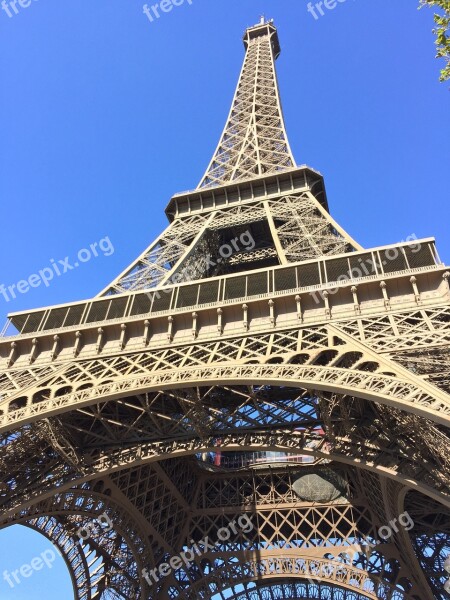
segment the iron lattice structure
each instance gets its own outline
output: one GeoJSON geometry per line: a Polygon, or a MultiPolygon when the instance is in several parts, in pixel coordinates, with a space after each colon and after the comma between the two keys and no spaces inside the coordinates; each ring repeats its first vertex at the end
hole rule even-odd
{"type": "Polygon", "coordinates": [[[93,300],[9,315],[19,334],[0,339],[1,527],[20,523],[38,530],[60,548],[73,577],[75,600],[132,599],[355,599],[446,599],[444,561],[450,549],[449,431],[450,417],[450,274],[438,258],[433,238],[364,250],[330,217],[322,175],[308,166],[296,167],[287,141],[274,64],[280,50],[277,29],[263,21],[245,32],[246,56],[230,115],[214,157],[196,191],[173,196],[166,210],[171,225],[133,264],[93,300]],[[103,515],[113,526],[97,528],[82,542],[77,532],[103,515]],[[165,565],[194,545],[196,558],[167,572],[165,565]],[[391,523],[391,536],[380,538],[380,528],[391,523]],[[236,523],[245,517],[252,527],[237,528],[236,523]],[[235,527],[226,541],[222,531],[235,527]],[[394,526],[407,513],[409,522],[394,526]]]}

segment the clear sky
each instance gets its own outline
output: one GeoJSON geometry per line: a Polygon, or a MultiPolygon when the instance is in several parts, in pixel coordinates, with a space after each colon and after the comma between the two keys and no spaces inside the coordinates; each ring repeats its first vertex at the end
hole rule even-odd
{"type": "MultiPolygon", "coordinates": [[[[278,73],[289,138],[296,160],[320,170],[325,176],[331,213],[365,248],[400,241],[413,234],[422,237],[435,236],[443,262],[450,263],[449,220],[449,88],[438,82],[440,63],[434,59],[432,10],[417,10],[418,0],[346,0],[316,19],[306,9],[306,0],[191,0],[150,22],[143,12],[143,0],[33,0],[16,14],[5,0],[10,11],[0,10],[0,197],[3,217],[0,260],[0,283],[9,286],[69,256],[70,265],[79,251],[108,237],[97,256],[44,285],[7,299],[0,295],[0,318],[5,321],[7,312],[93,297],[135,258],[167,225],[163,210],[173,193],[196,187],[208,163],[225,122],[243,58],[242,32],[264,13],[279,27],[282,52],[278,62],[278,73]]],[[[13,589],[2,579],[4,569],[14,570],[46,550],[48,542],[29,532],[12,529],[0,533],[0,600],[63,600],[70,598],[70,582],[62,565],[41,569],[13,589]]]]}

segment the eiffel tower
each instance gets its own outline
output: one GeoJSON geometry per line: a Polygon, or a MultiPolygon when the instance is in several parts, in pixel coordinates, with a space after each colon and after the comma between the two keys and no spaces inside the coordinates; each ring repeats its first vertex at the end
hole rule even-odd
{"type": "Polygon", "coordinates": [[[322,174],[307,166],[296,166],[285,130],[275,69],[280,47],[276,26],[265,19],[244,32],[245,58],[230,112],[219,145],[197,189],[173,196],[166,209],[169,226],[146,251],[94,299],[8,315],[18,334],[0,338],[1,528],[20,523],[45,535],[63,554],[72,577],[75,600],[138,599],[363,599],[447,599],[450,542],[449,437],[450,411],[450,273],[438,257],[433,237],[364,250],[331,218],[322,174]]]}

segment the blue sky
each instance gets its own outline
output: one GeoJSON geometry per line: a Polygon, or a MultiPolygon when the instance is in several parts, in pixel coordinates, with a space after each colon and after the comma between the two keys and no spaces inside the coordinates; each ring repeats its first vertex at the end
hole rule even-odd
{"type": "MultiPolygon", "coordinates": [[[[316,20],[306,9],[306,0],[193,0],[150,22],[143,12],[143,0],[33,0],[12,17],[0,10],[0,199],[3,211],[0,262],[0,284],[11,285],[68,256],[72,260],[80,250],[108,237],[115,252],[103,253],[67,273],[8,302],[0,294],[0,319],[6,320],[6,313],[95,296],[167,226],[163,210],[173,193],[196,187],[208,163],[224,125],[243,58],[242,32],[264,13],[279,27],[282,52],[277,67],[289,139],[298,164],[307,163],[324,173],[332,215],[365,247],[397,242],[413,234],[419,237],[435,236],[442,260],[450,263],[448,191],[450,110],[448,85],[438,83],[440,63],[434,59],[432,10],[417,10],[415,0],[346,0],[316,20]]],[[[13,529],[0,533],[0,600],[70,599],[70,581],[62,566],[41,570],[12,590],[1,577],[4,568],[15,569],[45,550],[49,543],[30,532],[13,529]]]]}

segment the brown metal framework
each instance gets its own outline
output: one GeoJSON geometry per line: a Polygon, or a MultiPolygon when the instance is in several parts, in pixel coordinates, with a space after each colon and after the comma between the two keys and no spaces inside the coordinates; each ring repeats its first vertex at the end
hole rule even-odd
{"type": "Polygon", "coordinates": [[[129,267],[93,300],[9,315],[18,335],[0,338],[0,499],[2,528],[19,522],[37,530],[54,542],[63,554],[73,579],[75,600],[136,599],[236,599],[430,600],[447,598],[443,563],[450,551],[450,460],[448,454],[450,415],[450,274],[440,261],[432,238],[364,251],[330,216],[322,175],[307,166],[296,168],[285,130],[274,64],[281,50],[275,25],[264,20],[244,33],[246,56],[230,114],[212,161],[196,190],[174,196],[166,209],[170,227],[129,267]],[[195,544],[197,557],[155,580],[148,577],[195,544]],[[81,543],[76,531],[106,514],[114,527],[99,528],[81,543]],[[246,515],[252,529],[236,529],[236,520],[246,515]],[[393,526],[406,511],[412,526],[393,526]],[[379,533],[390,524],[391,535],[385,539],[379,533]],[[228,540],[219,537],[234,524],[228,540]]]}

